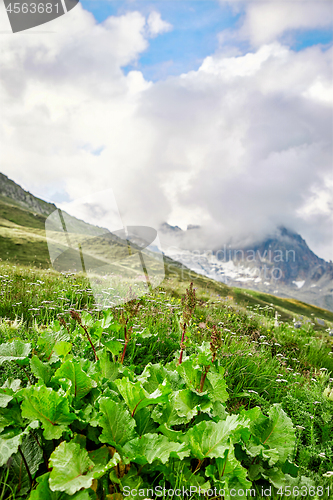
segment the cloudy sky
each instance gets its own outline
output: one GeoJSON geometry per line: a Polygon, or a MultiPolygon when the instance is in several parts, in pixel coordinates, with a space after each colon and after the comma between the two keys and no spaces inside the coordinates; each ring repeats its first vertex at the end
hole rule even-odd
{"type": "Polygon", "coordinates": [[[3,5],[0,1],[0,170],[34,194],[68,209],[71,201],[107,189],[113,190],[124,223],[158,226],[164,221],[186,228],[187,224],[200,224],[207,228],[207,247],[250,235],[261,237],[282,224],[300,233],[318,255],[327,259],[332,258],[332,187],[332,106],[333,102],[332,41],[332,0],[256,1],[194,0],[85,0],[63,17],[28,31],[12,34],[3,5]]]}

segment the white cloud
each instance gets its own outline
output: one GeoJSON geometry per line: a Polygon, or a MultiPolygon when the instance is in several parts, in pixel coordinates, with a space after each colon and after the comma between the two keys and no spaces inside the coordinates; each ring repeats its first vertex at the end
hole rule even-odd
{"type": "Polygon", "coordinates": [[[186,223],[205,223],[213,234],[204,244],[210,245],[231,237],[241,237],[250,232],[262,234],[280,224],[290,226],[306,237],[310,247],[329,259],[332,216],[330,203],[320,204],[317,199],[326,195],[331,177],[332,157],[332,105],[330,98],[332,50],[322,51],[317,47],[295,52],[277,42],[265,45],[247,54],[227,57],[217,53],[205,59],[200,69],[156,83],[147,82],[140,71],[123,72],[122,67],[137,60],[148,47],[146,18],[137,12],[111,18],[100,25],[79,5],[52,25],[55,33],[2,35],[0,54],[0,103],[2,114],[0,133],[2,171],[31,191],[44,198],[65,189],[72,199],[112,187],[125,223],[157,226],[164,220],[186,223]]]}
{"type": "Polygon", "coordinates": [[[156,37],[157,35],[171,31],[174,27],[169,23],[163,20],[162,21],[161,15],[160,13],[156,11],[152,11],[148,17],[147,22],[148,33],[150,37],[156,37]]]}
{"type": "Polygon", "coordinates": [[[290,1],[272,0],[267,0],[263,1],[257,0],[220,0],[221,5],[227,2],[235,7],[236,11],[240,12],[242,8],[245,9],[245,14],[242,20],[241,26],[237,34],[239,38],[248,40],[256,47],[276,40],[290,30],[299,30],[321,28],[328,28],[332,26],[333,17],[332,0],[294,0],[290,1]]]}

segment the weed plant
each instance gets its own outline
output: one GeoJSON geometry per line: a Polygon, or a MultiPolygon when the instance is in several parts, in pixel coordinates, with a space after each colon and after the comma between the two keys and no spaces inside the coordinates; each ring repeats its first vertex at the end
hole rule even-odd
{"type": "MultiPolygon", "coordinates": [[[[149,363],[165,365],[194,355],[196,348],[204,342],[212,344],[212,332],[219,331],[221,341],[215,355],[223,371],[228,393],[225,410],[232,415],[259,407],[266,416],[272,405],[279,403],[296,428],[295,444],[290,460],[299,467],[299,474],[309,477],[316,487],[333,488],[331,472],[333,468],[333,402],[324,394],[326,387],[333,387],[333,342],[327,331],[333,326],[326,322],[326,330],[316,331],[310,318],[295,316],[295,321],[275,323],[275,306],[259,305],[248,308],[200,288],[195,289],[196,305],[187,294],[183,302],[170,283],[133,303],[134,310],[119,306],[112,311],[112,320],[95,307],[89,283],[84,276],[64,275],[49,271],[4,265],[0,266],[1,297],[0,306],[0,343],[10,343],[17,339],[31,343],[32,351],[40,349],[41,338],[49,332],[61,328],[69,336],[65,342],[71,342],[72,356],[94,362],[95,357],[77,315],[92,329],[92,340],[97,350],[107,348],[115,361],[121,362],[138,377],[149,363]],[[111,332],[114,344],[108,344],[103,334],[105,330],[111,332]]],[[[21,379],[23,385],[28,386],[38,381],[30,365],[4,362],[0,367],[0,385],[4,385],[7,379],[21,379]]],[[[12,476],[7,466],[0,469],[0,500],[23,498],[12,476]]],[[[325,492],[318,496],[317,491],[307,498],[325,498],[325,492]]],[[[288,498],[273,492],[271,498],[288,498]]],[[[260,496],[260,484],[257,484],[257,498],[266,498],[260,496]]],[[[181,473],[178,469],[175,473],[181,483],[181,473]]]]}

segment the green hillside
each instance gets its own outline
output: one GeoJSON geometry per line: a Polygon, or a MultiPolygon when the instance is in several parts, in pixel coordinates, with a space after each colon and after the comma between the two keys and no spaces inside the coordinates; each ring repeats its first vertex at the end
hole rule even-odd
{"type": "MultiPolygon", "coordinates": [[[[272,305],[278,310],[283,320],[289,320],[296,316],[303,316],[312,320],[316,318],[331,322],[333,321],[333,313],[327,310],[292,299],[285,299],[263,293],[231,287],[197,274],[165,256],[165,278],[163,286],[174,295],[182,296],[189,282],[193,281],[198,288],[200,295],[206,299],[212,295],[224,298],[246,308],[250,307],[272,305]]],[[[8,198],[0,197],[0,257],[2,262],[14,265],[32,266],[41,269],[49,269],[51,265],[45,231],[45,224],[46,216],[32,212],[16,205],[8,198]]],[[[121,267],[121,272],[124,273],[124,268],[120,261],[129,251],[121,239],[112,238],[112,247],[106,245],[111,236],[107,235],[102,237],[89,238],[88,251],[90,250],[87,261],[91,263],[91,267],[95,269],[111,261],[116,273],[121,267]]],[[[67,253],[69,263],[61,262],[61,269],[69,271],[81,261],[81,257],[78,251],[72,249],[71,253],[67,253]]],[[[56,243],[65,248],[65,235],[57,233],[56,243]]],[[[324,329],[326,325],[322,325],[315,321],[315,328],[319,330],[324,329]]]]}
{"type": "MultiPolygon", "coordinates": [[[[59,253],[61,272],[51,269],[44,225],[46,218],[2,198],[0,202],[0,481],[0,500],[43,500],[47,498],[94,500],[126,500],[124,485],[141,486],[145,498],[152,498],[148,489],[152,483],[168,488],[196,485],[207,489],[217,484],[224,488],[253,488],[255,498],[266,500],[263,490],[270,491],[270,500],[291,498],[287,491],[303,491],[302,498],[329,498],[333,468],[333,338],[333,313],[298,301],[228,286],[197,274],[165,256],[165,278],[159,286],[139,298],[131,295],[126,303],[104,310],[96,304],[91,282],[85,272],[72,272],[82,259],[82,252],[66,247],[66,235],[55,228],[50,234],[59,253]]],[[[74,247],[82,244],[85,249],[85,262],[95,270],[109,264],[126,278],[126,256],[130,250],[124,241],[110,233],[99,237],[102,228],[92,228],[88,238],[79,230],[70,234],[74,247]]],[[[192,500],[200,500],[202,496],[192,494],[192,500]]],[[[219,500],[235,497],[220,495],[219,500]]],[[[139,249],[131,244],[131,253],[139,249]]]]}

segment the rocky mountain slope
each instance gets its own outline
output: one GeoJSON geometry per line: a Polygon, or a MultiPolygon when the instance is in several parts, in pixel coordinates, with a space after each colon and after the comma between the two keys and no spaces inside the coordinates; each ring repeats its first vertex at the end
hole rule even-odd
{"type": "Polygon", "coordinates": [[[57,208],[54,204],[46,202],[34,196],[13,181],[9,179],[5,174],[0,173],[0,198],[10,199],[11,202],[15,201],[18,206],[28,209],[38,214],[45,215],[47,216],[53,212],[57,208]]]}
{"type": "Polygon", "coordinates": [[[162,233],[174,239],[174,246],[170,245],[169,238],[167,255],[199,273],[234,287],[245,288],[272,294],[282,297],[295,298],[333,311],[333,263],[320,258],[314,254],[300,235],[291,230],[284,227],[277,228],[275,232],[265,238],[250,245],[235,248],[226,242],[216,248],[199,251],[194,251],[186,246],[186,242],[190,240],[184,236],[189,231],[183,231],[179,228],[165,224],[160,228],[162,233]]]}

